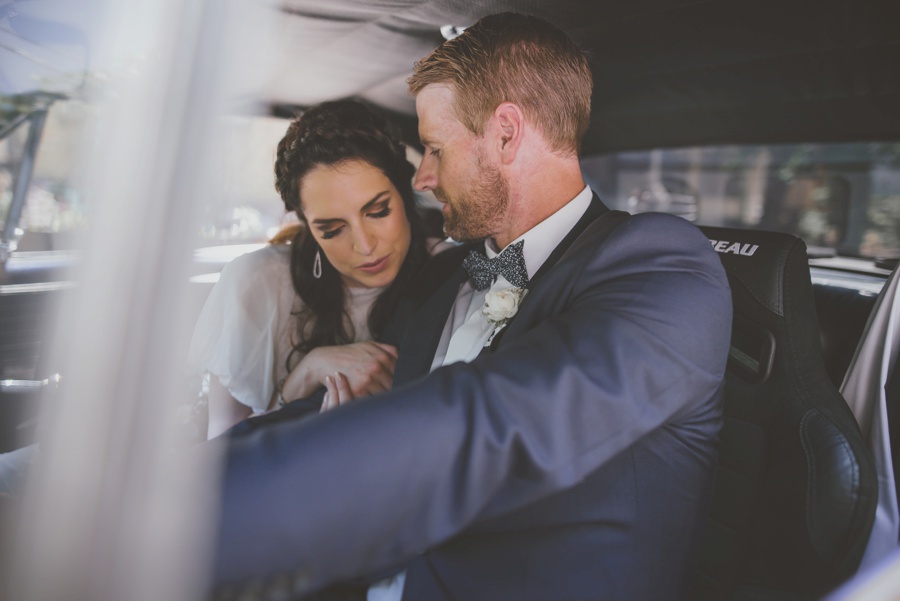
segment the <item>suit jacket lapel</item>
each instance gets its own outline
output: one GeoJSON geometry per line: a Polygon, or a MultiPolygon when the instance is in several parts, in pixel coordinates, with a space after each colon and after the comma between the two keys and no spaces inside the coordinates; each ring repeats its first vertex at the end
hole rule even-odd
{"type": "MultiPolygon", "coordinates": [[[[533,290],[537,283],[559,260],[584,231],[599,218],[610,211],[594,193],[588,208],[576,224],[555,248],[529,282],[529,289],[533,290]]],[[[491,352],[496,348],[509,326],[508,325],[495,335],[490,345],[484,348],[481,353],[491,352]]],[[[527,298],[522,302],[527,302],[527,298]]]]}
{"type": "MultiPolygon", "coordinates": [[[[394,374],[394,385],[399,386],[429,372],[433,359],[450,311],[455,301],[460,287],[466,279],[467,275],[461,264],[468,250],[475,245],[467,245],[447,252],[458,254],[452,258],[455,269],[437,290],[432,294],[411,319],[400,347],[398,360],[394,374]]],[[[610,210],[594,195],[588,208],[576,224],[556,247],[541,267],[530,280],[529,289],[533,287],[541,277],[553,267],[573,243],[592,222],[610,210]]],[[[505,330],[494,337],[490,349],[494,348],[505,330]]],[[[434,278],[434,273],[424,277],[434,278]]]]}
{"type": "MultiPolygon", "coordinates": [[[[425,301],[410,320],[399,348],[398,360],[394,372],[394,385],[398,386],[428,373],[449,313],[455,301],[460,287],[467,277],[467,273],[461,265],[470,245],[466,245],[465,252],[452,250],[446,253],[457,253],[459,257],[453,257],[451,263],[454,267],[440,286],[425,301]]],[[[434,277],[434,272],[427,277],[434,277]]]]}
{"type": "Polygon", "coordinates": [[[529,288],[533,288],[537,281],[548,271],[555,265],[572,244],[584,231],[591,223],[601,216],[609,211],[599,198],[594,194],[588,208],[576,224],[560,242],[540,268],[531,279],[529,283],[529,288]]]}

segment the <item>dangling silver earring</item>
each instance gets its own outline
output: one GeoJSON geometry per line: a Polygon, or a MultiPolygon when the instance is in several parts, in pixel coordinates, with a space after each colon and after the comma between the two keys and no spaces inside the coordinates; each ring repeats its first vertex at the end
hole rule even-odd
{"type": "Polygon", "coordinates": [[[320,249],[317,249],[314,261],[313,270],[312,272],[315,279],[320,279],[322,275],[322,265],[321,258],[320,249]]]}

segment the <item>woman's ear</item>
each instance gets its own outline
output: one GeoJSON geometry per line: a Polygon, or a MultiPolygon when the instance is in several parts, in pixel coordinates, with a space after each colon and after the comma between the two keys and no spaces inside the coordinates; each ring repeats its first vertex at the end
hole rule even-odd
{"type": "Polygon", "coordinates": [[[503,164],[511,164],[515,159],[522,141],[524,133],[524,117],[520,108],[515,104],[508,102],[504,102],[497,107],[494,114],[499,132],[497,139],[497,148],[503,164]]]}

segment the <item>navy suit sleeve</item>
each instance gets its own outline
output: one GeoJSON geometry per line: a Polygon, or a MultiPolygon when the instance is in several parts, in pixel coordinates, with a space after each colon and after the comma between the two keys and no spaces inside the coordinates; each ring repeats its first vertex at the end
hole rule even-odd
{"type": "Polygon", "coordinates": [[[223,507],[216,568],[217,583],[232,583],[279,573],[293,573],[311,589],[393,565],[451,538],[474,523],[518,508],[574,485],[649,432],[687,419],[719,419],[721,382],[727,354],[731,320],[730,291],[720,262],[701,232],[678,217],[643,215],[629,219],[600,244],[578,244],[530,293],[496,351],[467,364],[452,364],[395,391],[328,413],[315,420],[278,424],[231,442],[224,476],[223,507]]]}
{"type": "Polygon", "coordinates": [[[268,427],[277,422],[312,417],[318,414],[321,408],[326,390],[321,386],[309,396],[294,400],[277,410],[243,420],[225,432],[223,436],[232,438],[247,435],[262,427],[268,427]]]}

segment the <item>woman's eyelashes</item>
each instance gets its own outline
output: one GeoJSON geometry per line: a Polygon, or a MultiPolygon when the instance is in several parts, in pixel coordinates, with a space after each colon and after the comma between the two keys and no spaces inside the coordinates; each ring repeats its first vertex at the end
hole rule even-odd
{"type": "MultiPolygon", "coordinates": [[[[388,200],[377,210],[366,214],[367,217],[375,219],[382,219],[387,217],[394,211],[390,205],[390,201],[388,200]]],[[[342,225],[328,230],[320,229],[322,239],[325,240],[332,239],[344,230],[345,226],[342,225]]]]}
{"type": "Polygon", "coordinates": [[[385,206],[376,212],[367,215],[372,218],[379,219],[384,218],[390,215],[392,211],[391,207],[389,205],[385,205],[385,206]]]}
{"type": "Polygon", "coordinates": [[[334,238],[336,236],[343,230],[343,226],[328,230],[321,230],[321,238],[326,240],[334,238]]]}

